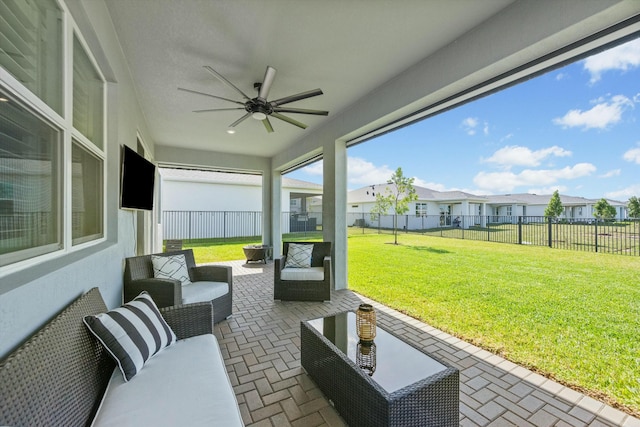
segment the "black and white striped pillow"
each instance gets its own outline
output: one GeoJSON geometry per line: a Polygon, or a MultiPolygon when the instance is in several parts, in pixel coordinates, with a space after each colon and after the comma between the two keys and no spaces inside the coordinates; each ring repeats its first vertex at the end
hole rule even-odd
{"type": "Polygon", "coordinates": [[[85,324],[101,343],[117,363],[123,375],[125,383],[139,372],[147,360],[164,348],[174,343],[177,339],[175,334],[162,317],[155,303],[147,292],[144,291],[134,299],[120,308],[93,316],[87,316],[83,319],[85,324]]]}

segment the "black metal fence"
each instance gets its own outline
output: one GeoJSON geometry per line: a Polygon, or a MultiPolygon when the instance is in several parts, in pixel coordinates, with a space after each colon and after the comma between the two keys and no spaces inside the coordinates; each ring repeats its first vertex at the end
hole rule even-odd
{"type": "MultiPolygon", "coordinates": [[[[181,239],[185,240],[219,238],[226,239],[242,237],[262,236],[262,212],[256,211],[162,211],[162,219],[163,239],[181,239]]],[[[304,233],[322,231],[322,213],[294,212],[282,212],[281,217],[281,229],[283,234],[294,233],[304,233]]]]}
{"type": "MultiPolygon", "coordinates": [[[[369,213],[347,213],[348,233],[394,233],[394,218],[399,232],[451,238],[538,246],[574,250],[640,256],[640,222],[636,220],[614,221],[598,221],[594,219],[574,220],[556,219],[539,216],[498,216],[404,215],[395,217],[391,215],[373,216],[369,213]]],[[[210,211],[163,211],[163,239],[180,239],[185,240],[218,238],[225,239],[262,236],[262,212],[210,211]]],[[[298,233],[314,233],[322,230],[322,214],[318,212],[282,212],[281,217],[281,229],[283,234],[298,233]]]]}
{"type": "MultiPolygon", "coordinates": [[[[415,233],[433,236],[505,243],[541,246],[564,249],[640,256],[640,222],[636,220],[612,221],[598,221],[594,219],[573,220],[557,219],[541,216],[481,216],[477,215],[461,216],[439,215],[404,215],[395,217],[398,233],[415,233]]],[[[394,215],[377,216],[366,213],[349,213],[346,223],[353,229],[362,230],[362,233],[394,233],[394,215]]]]}

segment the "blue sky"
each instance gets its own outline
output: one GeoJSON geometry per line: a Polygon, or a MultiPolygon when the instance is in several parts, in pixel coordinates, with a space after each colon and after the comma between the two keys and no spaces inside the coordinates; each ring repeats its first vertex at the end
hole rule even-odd
{"type": "MultiPolygon", "coordinates": [[[[605,197],[626,202],[631,196],[640,196],[640,38],[489,96],[348,149],[348,190],[387,181],[397,167],[402,167],[405,176],[414,177],[417,185],[441,191],[460,190],[480,195],[518,193],[550,194],[557,189],[563,194],[591,198],[605,197]]],[[[322,164],[318,162],[286,176],[322,184],[322,164]]]]}

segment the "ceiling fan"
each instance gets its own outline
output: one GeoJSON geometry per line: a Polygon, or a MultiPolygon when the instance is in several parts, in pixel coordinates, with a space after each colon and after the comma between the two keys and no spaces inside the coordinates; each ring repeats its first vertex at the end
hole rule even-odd
{"type": "Polygon", "coordinates": [[[204,66],[205,69],[227,86],[235,91],[242,97],[244,101],[239,101],[184,88],[177,88],[179,90],[206,96],[230,102],[242,106],[233,108],[218,108],[193,111],[198,113],[218,111],[245,110],[247,113],[231,124],[228,128],[233,128],[249,117],[262,121],[268,133],[274,131],[269,119],[270,116],[299,127],[305,129],[307,125],[280,113],[319,115],[327,116],[329,111],[284,107],[283,105],[324,94],[321,89],[315,89],[271,101],[266,100],[276,75],[276,69],[268,65],[262,83],[254,83],[254,87],[258,92],[258,96],[251,98],[210,66],[204,66]]]}

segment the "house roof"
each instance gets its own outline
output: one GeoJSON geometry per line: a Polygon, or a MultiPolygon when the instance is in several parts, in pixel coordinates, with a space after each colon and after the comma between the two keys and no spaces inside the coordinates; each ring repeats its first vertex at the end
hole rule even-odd
{"type": "MultiPolygon", "coordinates": [[[[527,193],[513,194],[480,196],[465,192],[459,191],[446,191],[442,192],[424,187],[414,186],[419,201],[446,202],[458,202],[465,201],[475,203],[485,203],[493,205],[500,204],[506,205],[510,204],[527,205],[531,206],[538,205],[548,205],[550,199],[552,195],[540,195],[527,193]]],[[[375,194],[379,192],[384,193],[391,185],[384,183],[360,188],[349,192],[347,198],[348,204],[359,203],[375,202],[375,194]]],[[[596,204],[599,199],[589,199],[582,197],[564,195],[560,195],[561,203],[565,206],[583,206],[596,204]]],[[[614,200],[606,199],[610,204],[616,206],[626,206],[626,203],[614,200]]]]}
{"type": "MultiPolygon", "coordinates": [[[[427,188],[413,185],[419,201],[445,202],[450,201],[465,201],[482,203],[487,201],[485,197],[472,194],[460,191],[450,191],[442,192],[427,188]]],[[[363,187],[349,192],[347,197],[348,203],[358,203],[375,202],[375,193],[385,193],[387,188],[392,191],[392,185],[384,183],[363,187]]]]}
{"type": "MultiPolygon", "coordinates": [[[[258,186],[262,186],[262,176],[249,174],[234,173],[189,169],[159,168],[160,174],[164,180],[198,182],[220,184],[258,186]]],[[[300,180],[282,177],[282,188],[293,188],[298,189],[313,190],[322,192],[322,185],[300,180]]]]}
{"type": "MultiPolygon", "coordinates": [[[[517,204],[533,206],[534,205],[548,205],[549,202],[552,196],[551,194],[543,195],[524,193],[518,194],[494,195],[486,196],[489,204],[517,204]]],[[[590,199],[578,196],[560,195],[560,199],[563,206],[582,206],[595,204],[600,199],[590,199]]],[[[610,199],[606,199],[611,205],[626,206],[626,203],[610,199]]]]}

